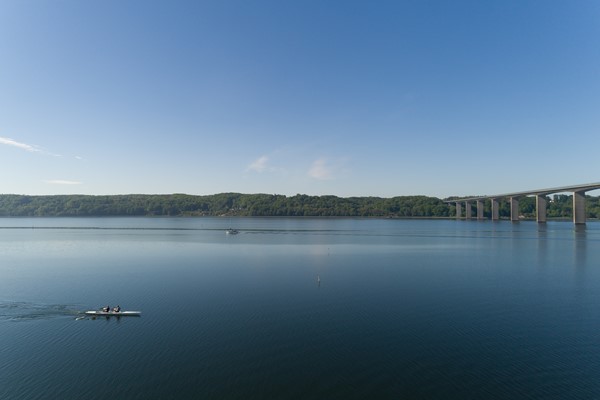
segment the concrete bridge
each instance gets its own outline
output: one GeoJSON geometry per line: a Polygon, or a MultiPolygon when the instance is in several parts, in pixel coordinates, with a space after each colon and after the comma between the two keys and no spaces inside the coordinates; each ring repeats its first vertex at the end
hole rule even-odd
{"type": "Polygon", "coordinates": [[[519,198],[530,196],[536,196],[536,219],[538,223],[546,223],[546,196],[550,194],[569,192],[573,192],[573,220],[574,224],[585,224],[586,220],[585,205],[585,192],[600,189],[600,183],[593,183],[591,184],[586,184],[519,192],[487,196],[482,196],[456,199],[445,201],[447,203],[456,205],[456,214],[457,218],[462,218],[462,204],[465,204],[465,212],[466,219],[472,219],[471,206],[474,201],[477,207],[477,220],[483,220],[484,200],[489,199],[491,202],[492,220],[499,220],[499,199],[508,199],[510,206],[510,221],[519,221],[519,198]]]}

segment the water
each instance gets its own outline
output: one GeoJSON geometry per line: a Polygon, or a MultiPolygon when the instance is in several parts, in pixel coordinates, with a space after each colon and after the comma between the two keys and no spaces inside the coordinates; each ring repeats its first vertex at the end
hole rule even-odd
{"type": "Polygon", "coordinates": [[[553,222],[541,227],[534,223],[354,219],[222,218],[17,218],[0,220],[0,399],[343,399],[386,398],[429,399],[600,398],[600,223],[588,223],[586,230],[575,230],[571,223],[553,222]],[[142,318],[78,319],[79,312],[108,304],[143,312],[142,318]],[[229,225],[242,231],[237,236],[223,233],[229,225]]]}

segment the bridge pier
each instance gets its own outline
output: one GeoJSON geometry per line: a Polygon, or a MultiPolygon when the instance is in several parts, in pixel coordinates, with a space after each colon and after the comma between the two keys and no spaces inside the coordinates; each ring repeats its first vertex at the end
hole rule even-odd
{"type": "Polygon", "coordinates": [[[499,204],[498,199],[494,198],[491,198],[491,206],[492,220],[494,221],[498,221],[499,219],[499,204]]]}
{"type": "Polygon", "coordinates": [[[460,201],[455,203],[456,209],[456,218],[459,219],[462,217],[462,209],[460,201]]]}
{"type": "Polygon", "coordinates": [[[514,221],[519,221],[519,201],[517,197],[510,197],[509,201],[510,201],[510,214],[511,221],[516,222],[514,221]]]}
{"type": "Polygon", "coordinates": [[[467,201],[466,203],[465,201],[465,216],[467,220],[471,219],[472,215],[471,207],[471,203],[467,201]]]}
{"type": "Polygon", "coordinates": [[[573,192],[573,220],[574,224],[579,225],[586,223],[585,202],[585,192],[573,192]]]}
{"type": "Polygon", "coordinates": [[[545,195],[542,195],[536,194],[536,219],[538,223],[546,223],[547,218],[547,214],[546,209],[547,204],[546,200],[545,195]]]}
{"type": "Polygon", "coordinates": [[[483,200],[479,199],[478,201],[477,199],[477,220],[483,220],[484,218],[484,204],[483,200]]]}

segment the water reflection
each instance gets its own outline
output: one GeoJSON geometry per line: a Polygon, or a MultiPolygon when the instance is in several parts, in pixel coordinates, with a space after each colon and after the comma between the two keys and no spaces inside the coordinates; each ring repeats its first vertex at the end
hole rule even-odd
{"type": "Polygon", "coordinates": [[[586,301],[587,288],[589,285],[588,278],[589,272],[586,264],[587,258],[587,231],[585,225],[576,225],[572,231],[572,254],[573,284],[572,299],[578,307],[583,307],[586,301]]]}
{"type": "Polygon", "coordinates": [[[539,266],[545,266],[547,263],[548,257],[547,259],[548,251],[548,229],[547,224],[537,224],[537,239],[536,243],[537,247],[537,260],[539,266]]]}
{"type": "Polygon", "coordinates": [[[575,229],[573,230],[574,246],[574,263],[577,268],[585,268],[587,259],[587,239],[588,241],[586,226],[584,225],[575,225],[575,229]]]}

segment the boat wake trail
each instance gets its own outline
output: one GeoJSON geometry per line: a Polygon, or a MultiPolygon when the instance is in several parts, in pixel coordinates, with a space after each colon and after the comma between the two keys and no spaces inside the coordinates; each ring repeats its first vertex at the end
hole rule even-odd
{"type": "Polygon", "coordinates": [[[24,302],[0,302],[0,321],[24,321],[41,320],[62,317],[72,317],[75,315],[79,314],[79,311],[75,310],[73,305],[57,304],[43,304],[24,302]]]}

